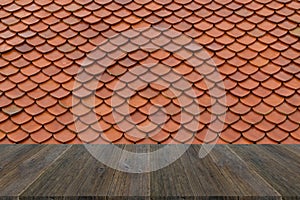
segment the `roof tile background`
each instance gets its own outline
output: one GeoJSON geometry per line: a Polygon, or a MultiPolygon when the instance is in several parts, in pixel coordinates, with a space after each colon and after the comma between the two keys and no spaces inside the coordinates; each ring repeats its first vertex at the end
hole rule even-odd
{"type": "Polygon", "coordinates": [[[82,142],[105,143],[111,142],[120,143],[198,143],[207,142],[228,143],[300,143],[300,41],[300,3],[296,0],[276,0],[271,1],[251,0],[114,0],[1,0],[0,8],[0,143],[78,143],[82,142]],[[192,53],[194,49],[193,42],[201,45],[208,54],[192,53]],[[227,112],[213,113],[212,106],[227,106],[227,112]],[[189,86],[193,89],[195,96],[188,92],[189,86]],[[163,49],[151,51],[157,45],[163,49]],[[215,66],[221,76],[215,76],[215,66]],[[191,64],[197,64],[200,68],[194,68],[191,64]],[[226,92],[220,91],[223,84],[226,92]],[[201,117],[193,116],[196,111],[201,117]],[[147,51],[139,46],[149,47],[147,51]],[[218,92],[209,93],[212,88],[218,92]]]}

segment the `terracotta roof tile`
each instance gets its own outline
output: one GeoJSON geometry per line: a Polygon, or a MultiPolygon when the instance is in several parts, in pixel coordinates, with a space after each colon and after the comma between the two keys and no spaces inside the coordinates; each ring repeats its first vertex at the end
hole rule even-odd
{"type": "Polygon", "coordinates": [[[298,130],[299,124],[297,123],[295,123],[290,120],[286,120],[285,122],[279,125],[279,129],[280,128],[284,130],[286,130],[290,132],[295,131],[297,128],[298,130]]]}
{"type": "Polygon", "coordinates": [[[31,120],[21,126],[22,130],[26,131],[26,132],[30,133],[34,132],[38,130],[43,126],[39,124],[32,119],[31,120]]]}
{"type": "MultiPolygon", "coordinates": [[[[300,138],[300,129],[298,129],[290,134],[292,135],[291,136],[297,140],[299,140],[300,138]]],[[[287,136],[287,138],[288,138],[288,137],[287,136]]]]}
{"type": "Polygon", "coordinates": [[[20,129],[18,129],[18,130],[13,133],[15,134],[7,134],[7,138],[15,143],[18,143],[24,140],[29,137],[29,134],[24,131],[20,129]]]}
{"type": "Polygon", "coordinates": [[[54,134],[53,138],[54,136],[54,140],[55,138],[58,142],[62,143],[65,143],[70,141],[72,140],[77,136],[74,133],[66,129],[63,130],[58,132],[54,134]]]}
{"type": "Polygon", "coordinates": [[[235,0],[231,1],[189,0],[182,1],[142,0],[127,1],[71,0],[64,1],[56,0],[24,0],[19,2],[8,1],[2,2],[3,8],[0,12],[0,95],[0,131],[0,143],[14,142],[35,143],[78,143],[82,142],[101,143],[113,142],[120,143],[147,143],[188,142],[192,136],[191,132],[198,132],[195,143],[204,142],[205,130],[217,131],[222,116],[210,116],[214,108],[228,107],[227,112],[215,111],[225,116],[224,125],[219,138],[222,143],[299,143],[299,55],[299,30],[297,23],[300,17],[297,11],[300,4],[296,2],[235,0]],[[192,116],[196,113],[200,115],[199,124],[192,116]],[[182,129],[186,130],[176,137],[173,133],[182,129]],[[103,134],[98,134],[97,123],[103,130],[103,134]],[[224,95],[222,87],[226,90],[226,101],[221,99],[224,95]],[[220,76],[213,73],[216,65],[220,76]],[[196,51],[200,49],[206,50],[206,54],[196,51]],[[95,94],[95,99],[91,98],[91,94],[95,94]],[[195,42],[203,47],[198,48],[195,42]],[[118,33],[123,37],[115,37],[118,33]]]}
{"type": "Polygon", "coordinates": [[[49,132],[44,129],[41,129],[36,132],[30,134],[31,139],[37,143],[42,143],[46,141],[52,137],[52,133],[49,132]]]}

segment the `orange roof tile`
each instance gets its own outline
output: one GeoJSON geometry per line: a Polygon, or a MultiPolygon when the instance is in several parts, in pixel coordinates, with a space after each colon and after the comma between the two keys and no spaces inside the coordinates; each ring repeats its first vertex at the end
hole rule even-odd
{"type": "Polygon", "coordinates": [[[294,0],[277,1],[203,0],[154,0],[101,1],[97,0],[21,0],[0,2],[0,143],[149,143],[201,143],[206,142],[229,143],[300,143],[300,53],[299,1],[294,0]],[[213,134],[206,137],[208,130],[213,134]]]}

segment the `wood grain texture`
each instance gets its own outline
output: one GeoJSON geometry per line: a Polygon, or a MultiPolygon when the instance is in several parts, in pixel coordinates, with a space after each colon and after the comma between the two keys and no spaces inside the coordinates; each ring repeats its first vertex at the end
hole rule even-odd
{"type": "Polygon", "coordinates": [[[115,171],[105,166],[101,163],[96,160],[92,155],[87,152],[83,145],[74,145],[53,165],[47,170],[42,177],[41,177],[30,186],[30,188],[22,194],[22,198],[30,199],[32,197],[48,197],[57,198],[77,196],[94,196],[105,197],[107,194],[115,171]]]}
{"type": "Polygon", "coordinates": [[[132,170],[133,167],[141,170],[139,171],[144,171],[143,167],[142,159],[139,163],[139,159],[133,159],[135,154],[131,154],[131,156],[127,156],[127,153],[145,153],[149,152],[149,145],[125,145],[123,150],[124,150],[119,161],[120,167],[126,172],[116,170],[110,187],[107,195],[109,199],[128,199],[126,198],[133,199],[149,199],[150,195],[150,173],[126,173],[127,170],[132,170]]]}
{"type": "Polygon", "coordinates": [[[40,145],[36,146],[32,145],[1,145],[0,147],[2,154],[0,157],[1,170],[0,171],[0,186],[1,184],[0,196],[17,196],[24,190],[36,179],[60,156],[69,148],[69,146],[63,145],[40,145]]]}
{"type": "MultiPolygon", "coordinates": [[[[191,162],[185,162],[185,169],[192,171],[188,173],[188,177],[193,181],[190,182],[198,182],[202,185],[203,192],[201,192],[195,188],[195,192],[196,196],[200,196],[204,197],[208,196],[219,197],[224,196],[228,197],[232,197],[237,195],[235,188],[232,184],[228,184],[228,180],[223,175],[219,169],[218,169],[213,160],[209,155],[201,159],[198,155],[200,150],[198,147],[193,145],[186,154],[190,161],[191,162]]],[[[184,155],[181,159],[185,159],[184,155]]]]}
{"type": "Polygon", "coordinates": [[[284,199],[299,199],[300,195],[300,176],[299,172],[300,166],[300,150],[299,146],[293,146],[293,147],[282,145],[233,145],[228,147],[233,150],[246,164],[250,169],[258,174],[274,188],[281,194],[284,199]]]}
{"type": "MultiPolygon", "coordinates": [[[[183,199],[181,198],[189,199],[194,197],[194,193],[193,193],[191,185],[184,170],[184,165],[179,159],[170,165],[157,171],[151,172],[151,198],[154,199],[183,199]]],[[[153,165],[157,165],[161,162],[168,160],[172,160],[172,157],[177,156],[180,152],[181,148],[186,145],[178,145],[177,148],[170,148],[171,152],[161,151],[161,154],[155,154],[152,159],[157,162],[152,163],[153,165]]],[[[161,148],[165,148],[165,145],[151,145],[151,151],[157,151],[161,148]]]]}
{"type": "MultiPolygon", "coordinates": [[[[186,152],[178,159],[169,166],[150,173],[127,173],[113,169],[103,164],[96,159],[99,155],[105,156],[112,163],[129,169],[136,167],[142,171],[144,166],[140,160],[132,161],[125,153],[119,154],[117,150],[112,150],[106,146],[92,155],[87,150],[85,145],[0,145],[0,189],[1,199],[76,199],[80,198],[89,199],[200,199],[298,199],[300,195],[300,177],[299,173],[300,165],[300,146],[293,145],[216,145],[205,158],[199,158],[200,145],[192,145],[188,148],[183,145],[174,145],[171,151],[152,155],[147,158],[149,167],[157,167],[158,163],[153,160],[167,161],[171,160],[182,151],[183,147],[187,148],[186,152]]],[[[136,153],[155,151],[166,145],[117,145],[118,149],[136,153]]]]}
{"type": "MultiPolygon", "coordinates": [[[[260,176],[254,171],[250,169],[244,161],[237,155],[226,145],[216,145],[209,154],[209,155],[213,160],[216,167],[227,180],[227,185],[231,185],[235,188],[236,196],[245,196],[255,198],[264,197],[268,197],[274,199],[280,199],[281,195],[260,176]]],[[[199,148],[199,146],[195,146],[195,148],[199,148]]]]}

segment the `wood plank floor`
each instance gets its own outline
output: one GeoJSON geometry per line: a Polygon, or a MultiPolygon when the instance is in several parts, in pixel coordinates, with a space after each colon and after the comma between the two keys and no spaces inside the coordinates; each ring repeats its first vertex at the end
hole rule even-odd
{"type": "MultiPolygon", "coordinates": [[[[168,166],[157,171],[137,174],[122,172],[106,166],[93,157],[87,150],[84,145],[0,145],[0,199],[132,199],[300,199],[300,145],[216,145],[206,157],[199,158],[200,145],[191,145],[181,157],[168,166]]],[[[134,152],[147,152],[156,150],[163,147],[163,145],[118,145],[118,148],[134,152]]],[[[107,154],[113,163],[118,160],[127,159],[115,152],[107,154]]],[[[161,159],[167,159],[173,154],[165,153],[161,159]]],[[[173,153],[180,150],[181,146],[176,146],[173,153]]],[[[136,166],[142,163],[130,163],[136,166]]],[[[150,160],[149,165],[156,165],[150,160]]]]}

